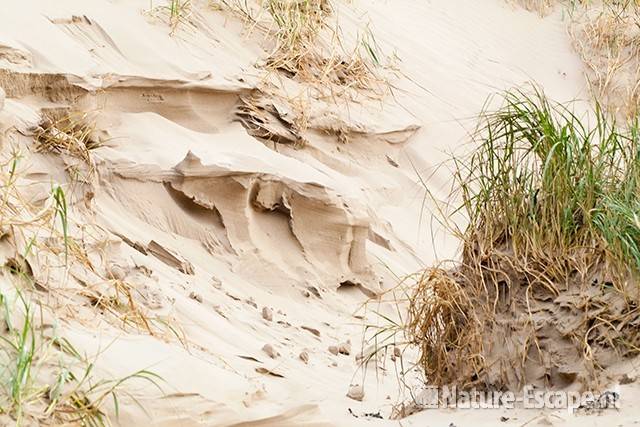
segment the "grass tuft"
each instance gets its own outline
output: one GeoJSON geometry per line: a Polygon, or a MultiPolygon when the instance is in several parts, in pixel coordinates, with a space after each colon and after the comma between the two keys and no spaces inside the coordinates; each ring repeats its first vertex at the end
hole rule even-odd
{"type": "Polygon", "coordinates": [[[140,370],[122,378],[114,379],[95,379],[93,363],[79,353],[68,340],[45,333],[45,329],[36,323],[36,313],[42,310],[21,291],[16,288],[13,299],[9,293],[0,294],[0,302],[3,308],[1,318],[7,331],[0,337],[0,358],[3,368],[0,372],[0,414],[6,414],[14,420],[16,425],[30,425],[37,420],[46,420],[57,425],[108,426],[111,420],[102,408],[108,398],[112,399],[118,416],[118,395],[125,392],[122,385],[133,380],[148,382],[159,389],[162,378],[146,370],[140,370]],[[58,360],[57,366],[52,363],[54,358],[58,360]]]}
{"type": "MultiPolygon", "coordinates": [[[[456,182],[462,201],[461,209],[469,216],[470,224],[463,236],[465,241],[476,244],[465,248],[467,257],[474,253],[483,254],[507,242],[515,257],[534,258],[548,265],[556,265],[559,256],[573,255],[579,249],[586,261],[596,256],[611,265],[619,275],[640,271],[639,252],[632,234],[616,234],[620,232],[633,233],[640,200],[640,144],[637,121],[628,132],[619,131],[615,122],[598,109],[594,112],[596,124],[590,129],[566,107],[550,103],[539,90],[532,95],[518,90],[505,95],[505,106],[499,112],[484,114],[484,124],[478,131],[479,145],[466,165],[456,160],[456,182]],[[620,228],[623,224],[632,228],[620,228]]],[[[562,276],[574,268],[573,263],[559,268],[550,276],[562,276]]]]}
{"type": "Polygon", "coordinates": [[[14,151],[8,159],[0,164],[1,200],[0,227],[6,260],[0,271],[0,345],[0,414],[2,420],[19,426],[40,424],[98,426],[110,425],[110,417],[104,408],[107,400],[112,400],[117,412],[119,396],[124,394],[135,400],[126,390],[129,381],[149,382],[158,387],[160,378],[144,369],[120,379],[101,378],[95,372],[93,361],[82,355],[66,340],[56,334],[56,329],[43,319],[58,319],[51,311],[60,295],[34,277],[34,266],[42,267],[44,263],[31,264],[33,258],[45,260],[49,254],[58,255],[57,242],[63,240],[65,259],[76,261],[76,266],[91,267],[83,250],[69,234],[69,212],[65,193],[59,185],[54,187],[48,200],[37,205],[22,195],[19,167],[20,152],[14,151]],[[46,292],[47,305],[39,303],[42,292],[46,292]],[[40,237],[42,230],[52,230],[47,238],[40,237]],[[59,217],[62,228],[60,233],[54,226],[59,217]]]}
{"type": "Polygon", "coordinates": [[[68,228],[68,213],[66,197],[64,191],[61,186],[57,185],[52,191],[52,196],[54,200],[55,206],[55,216],[60,218],[60,221],[62,229],[64,242],[65,260],[65,264],[69,263],[68,262],[69,235],[68,228]]]}
{"type": "Polygon", "coordinates": [[[93,138],[95,127],[95,122],[89,113],[72,113],[59,118],[51,117],[45,117],[37,129],[35,135],[39,151],[59,153],[65,153],[81,159],[87,164],[91,165],[90,151],[100,146],[100,143],[93,138]]]}
{"type": "Polygon", "coordinates": [[[421,363],[429,380],[439,384],[454,383],[462,386],[479,385],[498,388],[519,387],[532,382],[554,387],[578,380],[588,383],[597,380],[597,373],[613,360],[640,351],[640,333],[634,325],[640,321],[640,293],[636,282],[640,274],[640,134],[637,120],[624,129],[597,107],[592,127],[567,107],[550,102],[537,88],[532,93],[518,90],[505,93],[501,109],[483,114],[473,142],[477,144],[468,158],[453,158],[454,185],[451,197],[460,202],[451,209],[441,205],[439,215],[462,242],[462,263],[450,270],[435,269],[426,271],[411,294],[409,315],[405,330],[410,341],[421,349],[421,363]],[[457,226],[452,219],[460,214],[466,218],[465,226],[457,226]]]}
{"type": "Polygon", "coordinates": [[[386,86],[382,77],[376,72],[376,68],[383,66],[384,57],[369,27],[361,33],[353,46],[347,47],[336,15],[337,11],[336,3],[330,0],[264,0],[253,2],[242,0],[219,0],[213,3],[217,10],[229,10],[240,16],[250,29],[258,29],[268,36],[267,41],[272,43],[266,63],[268,69],[281,71],[287,75],[306,82],[317,83],[319,88],[326,86],[380,90],[386,86]]]}

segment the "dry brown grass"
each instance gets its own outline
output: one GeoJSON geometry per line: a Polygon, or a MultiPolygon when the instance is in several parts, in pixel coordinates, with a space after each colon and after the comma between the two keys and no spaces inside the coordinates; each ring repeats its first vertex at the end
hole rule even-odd
{"type": "MultiPolygon", "coordinates": [[[[426,270],[418,281],[409,298],[408,317],[406,328],[407,336],[413,337],[412,342],[420,348],[420,359],[418,363],[424,368],[426,377],[436,385],[456,383],[461,379],[469,382],[483,367],[482,322],[477,316],[472,297],[461,285],[455,273],[438,268],[431,268],[426,270]]],[[[463,388],[469,384],[462,383],[463,388]]]]}
{"type": "Polygon", "coordinates": [[[559,2],[556,0],[516,0],[516,3],[527,10],[533,12],[535,12],[543,16],[549,13],[554,5],[559,2]]]}
{"type": "Polygon", "coordinates": [[[593,97],[599,101],[604,108],[621,118],[630,119],[636,117],[640,111],[640,0],[514,0],[516,4],[530,11],[546,16],[556,8],[562,8],[563,16],[569,16],[569,33],[575,49],[587,68],[586,75],[593,97]]]}
{"type": "Polygon", "coordinates": [[[640,2],[629,1],[588,7],[575,13],[570,32],[575,48],[587,67],[587,77],[595,98],[601,101],[606,108],[622,117],[629,118],[636,117],[640,110],[640,2]]]}
{"type": "Polygon", "coordinates": [[[55,187],[47,200],[36,203],[23,194],[29,186],[19,180],[23,172],[20,167],[21,153],[15,150],[0,165],[0,224],[2,253],[6,260],[0,271],[0,323],[3,332],[0,337],[0,420],[5,425],[38,425],[42,424],[103,426],[109,424],[109,417],[103,410],[106,399],[117,399],[119,394],[127,394],[122,385],[135,379],[158,384],[159,378],[153,373],[142,370],[120,379],[99,379],[95,372],[94,362],[81,355],[70,342],[58,335],[58,329],[51,326],[50,319],[60,315],[52,307],[54,301],[61,297],[59,287],[51,287],[51,283],[39,281],[32,263],[36,259],[38,267],[49,268],[39,263],[46,258],[56,260],[64,255],[64,267],[66,271],[67,257],[74,261],[78,251],[74,249],[68,231],[69,220],[65,195],[60,187],[55,187]]]}
{"type": "Polygon", "coordinates": [[[95,129],[95,120],[91,113],[85,113],[77,112],[66,114],[60,117],[48,116],[43,119],[36,131],[35,137],[38,144],[38,150],[43,151],[57,153],[64,153],[81,159],[88,165],[92,164],[90,153],[91,150],[99,147],[100,143],[93,137],[95,129]]]}
{"type": "Polygon", "coordinates": [[[341,28],[335,15],[336,8],[331,0],[261,0],[253,2],[247,2],[243,0],[220,0],[213,3],[216,9],[230,11],[244,21],[249,31],[258,30],[267,36],[266,48],[269,52],[265,65],[267,69],[280,71],[288,76],[307,83],[313,83],[319,88],[327,85],[363,89],[371,89],[384,80],[377,71],[377,67],[382,67],[383,58],[372,34],[368,28],[358,36],[355,45],[349,47],[345,46],[341,28]]]}
{"type": "Polygon", "coordinates": [[[161,317],[156,314],[145,305],[145,298],[133,284],[121,279],[111,279],[92,286],[88,286],[81,290],[80,294],[87,298],[91,306],[95,308],[107,322],[118,328],[131,333],[141,333],[146,334],[169,341],[176,338],[184,347],[188,349],[188,340],[176,320],[167,316],[161,317]]]}
{"type": "MultiPolygon", "coordinates": [[[[237,108],[236,115],[251,135],[267,142],[291,144],[296,148],[303,147],[307,143],[308,131],[317,116],[309,105],[334,107],[347,117],[353,103],[362,104],[379,102],[392,92],[390,80],[397,71],[394,67],[394,58],[383,54],[369,26],[358,24],[346,30],[340,26],[341,13],[348,14],[351,10],[347,0],[213,0],[211,4],[217,12],[229,14],[242,22],[250,35],[258,34],[261,38],[260,43],[266,54],[265,59],[256,64],[266,71],[259,89],[249,96],[242,99],[237,108]],[[275,98],[280,104],[280,111],[272,105],[275,98]]],[[[347,132],[332,132],[343,142],[347,140],[347,132]]]]}
{"type": "Polygon", "coordinates": [[[327,0],[306,0],[300,1],[270,0],[263,3],[273,21],[270,32],[276,38],[276,49],[269,55],[268,66],[285,71],[294,75],[308,69],[319,58],[315,58],[316,52],[316,45],[319,41],[320,33],[327,28],[327,21],[332,11],[331,6],[327,0]]]}

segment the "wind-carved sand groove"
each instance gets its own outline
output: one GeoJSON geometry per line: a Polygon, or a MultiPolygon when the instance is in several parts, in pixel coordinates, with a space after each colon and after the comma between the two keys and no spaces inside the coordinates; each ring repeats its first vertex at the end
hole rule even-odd
{"type": "MultiPolygon", "coordinates": [[[[202,173],[207,167],[197,163],[194,155],[190,154],[172,171],[156,172],[164,176],[157,184],[142,184],[142,176],[128,175],[121,171],[111,176],[113,180],[109,185],[121,188],[137,187],[145,193],[150,185],[159,186],[151,192],[167,192],[174,203],[190,211],[192,218],[164,221],[141,207],[142,220],[161,229],[199,240],[211,252],[228,255],[255,250],[252,234],[261,227],[252,224],[251,214],[284,214],[289,231],[307,265],[297,270],[313,267],[323,279],[337,287],[344,282],[359,283],[374,294],[378,290],[368,284],[373,276],[366,257],[366,241],[371,233],[365,208],[352,201],[348,203],[323,185],[291,181],[271,174],[238,172],[232,170],[202,173]],[[185,205],[191,202],[211,212],[203,225],[204,215],[185,205]],[[202,192],[201,188],[210,185],[213,189],[236,188],[232,195],[220,190],[202,192]],[[128,179],[133,178],[137,183],[119,185],[118,176],[128,179]],[[167,178],[177,172],[177,177],[167,178]]],[[[217,88],[204,84],[180,81],[116,75],[93,76],[93,82],[74,76],[1,70],[0,81],[9,89],[8,96],[17,99],[28,96],[42,97],[68,110],[82,106],[105,115],[152,113],[193,131],[214,134],[231,119],[234,110],[248,89],[238,86],[217,88]]],[[[183,272],[192,270],[183,261],[170,263],[183,272]]],[[[134,206],[141,201],[130,195],[121,203],[134,206]]],[[[105,139],[109,145],[109,129],[104,127],[105,139]]],[[[170,257],[162,254],[158,256],[165,261],[170,257]]],[[[86,20],[69,21],[75,25],[86,20]]],[[[141,242],[146,249],[151,242],[141,242]]],[[[400,131],[413,133],[415,128],[400,131]]],[[[110,164],[107,159],[98,163],[110,164]]],[[[143,178],[154,181],[149,175],[143,178]]]]}
{"type": "Polygon", "coordinates": [[[114,61],[126,61],[126,57],[120,50],[115,42],[97,21],[96,23],[86,16],[77,16],[75,15],[70,18],[59,18],[49,20],[54,24],[58,25],[62,29],[75,40],[82,44],[86,49],[98,58],[107,62],[114,61]]]}
{"type": "MultiPolygon", "coordinates": [[[[131,169],[104,165],[111,172],[105,172],[104,177],[108,179],[109,194],[120,204],[129,206],[129,213],[157,229],[198,241],[213,255],[225,258],[259,256],[278,269],[300,280],[312,280],[337,289],[344,281],[359,284],[370,293],[378,293],[366,252],[366,243],[371,234],[369,218],[364,207],[353,201],[346,201],[343,197],[321,184],[300,182],[268,173],[236,171],[216,165],[204,165],[196,155],[189,152],[183,160],[170,170],[160,170],[156,167],[135,167],[131,169]],[[163,211],[149,210],[148,206],[162,199],[163,211]],[[288,242],[286,255],[272,249],[288,242]]],[[[158,257],[183,272],[193,270],[184,263],[162,252],[179,252],[178,248],[165,248],[159,253],[158,257]]]]}
{"type": "Polygon", "coordinates": [[[241,95],[249,91],[248,87],[238,84],[221,84],[206,81],[207,75],[200,81],[169,80],[123,75],[96,75],[89,79],[67,74],[14,71],[0,68],[0,87],[5,88],[6,96],[10,98],[23,98],[27,96],[35,96],[74,108],[96,111],[107,110],[112,107],[122,112],[154,112],[187,127],[203,132],[212,132],[218,129],[212,124],[224,122],[241,95]]]}
{"type": "Polygon", "coordinates": [[[228,122],[227,118],[241,95],[246,89],[240,87],[227,89],[223,88],[219,89],[182,84],[178,82],[128,78],[120,82],[108,83],[109,88],[97,95],[92,101],[98,109],[103,106],[108,109],[112,105],[122,112],[136,113],[143,112],[152,112],[160,115],[182,126],[198,132],[207,133],[215,133],[222,126],[228,122]]]}
{"type": "MultiPolygon", "coordinates": [[[[265,212],[271,215],[283,215],[293,239],[310,267],[330,277],[327,283],[334,283],[337,289],[339,283],[348,280],[360,283],[368,283],[373,277],[367,261],[365,246],[369,230],[369,222],[361,207],[348,205],[341,197],[319,184],[296,182],[268,174],[221,171],[219,167],[203,165],[198,157],[190,153],[174,168],[178,176],[172,179],[170,185],[200,206],[214,210],[219,214],[228,236],[232,248],[239,254],[256,249],[256,227],[252,224],[254,211],[265,212]]],[[[274,241],[286,237],[275,234],[274,241]]]]}

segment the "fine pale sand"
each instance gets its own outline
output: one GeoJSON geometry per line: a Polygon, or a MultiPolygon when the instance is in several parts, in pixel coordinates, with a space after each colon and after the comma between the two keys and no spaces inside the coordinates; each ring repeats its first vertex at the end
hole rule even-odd
{"type": "MultiPolygon", "coordinates": [[[[361,370],[356,357],[362,348],[364,324],[382,322],[376,311],[393,316],[393,305],[364,302],[397,284],[400,278],[455,255],[457,245],[428,214],[422,180],[435,195],[445,196],[451,171],[436,167],[452,152],[461,151],[489,94],[534,81],[558,102],[589,98],[582,60],[573,49],[560,11],[544,18],[500,0],[391,0],[345,2],[340,8],[340,23],[346,33],[368,21],[382,52],[397,55],[392,96],[346,100],[316,99],[305,86],[257,66],[266,56],[260,35],[202,1],[193,2],[189,17],[170,34],[165,10],[151,10],[148,0],[24,0],[4,3],[0,15],[0,86],[7,94],[0,117],[4,153],[22,147],[21,181],[34,201],[41,200],[54,182],[67,188],[71,234],[84,242],[95,271],[77,263],[66,272],[33,258],[34,276],[61,295],[48,303],[62,334],[96,360],[96,371],[103,377],[121,377],[143,368],[161,375],[164,394],[147,384],[132,383],[130,391],[145,410],[124,395],[115,425],[191,426],[450,425],[629,425],[640,420],[634,401],[640,389],[634,384],[620,386],[622,409],[595,416],[568,415],[566,411],[498,410],[426,410],[399,421],[387,420],[393,406],[405,398],[389,355],[382,355],[378,369],[361,370]],[[44,112],[58,114],[67,110],[93,113],[101,146],[92,150],[93,172],[74,156],[35,152],[32,133],[44,112]],[[133,286],[146,313],[163,320],[153,335],[121,327],[83,299],[85,287],[100,293],[100,277],[115,277],[133,286]],[[262,103],[283,143],[260,141],[244,128],[237,107],[247,100],[262,103]],[[296,100],[302,100],[307,128],[303,145],[287,143],[287,121],[296,119],[296,100]],[[361,402],[347,397],[350,386],[365,384],[361,402]],[[360,416],[380,411],[384,419],[360,416]]],[[[632,376],[633,363],[619,367],[632,376]]]]}

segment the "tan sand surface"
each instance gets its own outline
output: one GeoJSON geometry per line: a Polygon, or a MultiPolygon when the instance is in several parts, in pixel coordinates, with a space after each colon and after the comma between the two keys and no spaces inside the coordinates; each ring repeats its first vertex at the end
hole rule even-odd
{"type": "Polygon", "coordinates": [[[305,85],[257,66],[266,55],[260,35],[202,1],[194,1],[189,17],[170,35],[165,11],[151,10],[148,0],[25,0],[3,3],[0,15],[0,86],[7,94],[0,117],[4,153],[11,146],[22,147],[22,181],[35,201],[56,182],[66,188],[72,236],[85,240],[95,272],[77,263],[66,271],[36,257],[31,261],[36,278],[59,296],[50,303],[59,328],[76,346],[96,358],[97,373],[118,377],[146,368],[163,377],[163,395],[149,385],[132,383],[132,391],[145,410],[124,396],[115,426],[321,426],[384,425],[421,426],[530,425],[629,425],[640,420],[640,413],[632,406],[638,385],[622,386],[622,409],[599,416],[573,416],[565,412],[436,410],[420,412],[400,421],[352,416],[380,411],[386,419],[402,397],[393,364],[386,355],[378,368],[360,369],[355,357],[362,348],[364,323],[381,323],[374,310],[393,314],[390,303],[361,305],[396,284],[399,278],[454,255],[458,244],[444,233],[424,208],[423,179],[433,193],[445,195],[451,172],[437,166],[452,152],[465,149],[466,136],[489,94],[534,80],[556,101],[589,98],[581,59],[572,48],[561,12],[543,18],[499,0],[387,0],[340,2],[340,22],[346,34],[368,22],[382,51],[397,56],[391,96],[334,101],[315,99],[305,85]],[[92,151],[93,171],[73,156],[36,152],[32,133],[44,112],[91,111],[102,146],[92,151]],[[174,326],[178,334],[161,327],[155,335],[121,328],[101,315],[81,295],[85,289],[99,290],[106,275],[125,280],[138,290],[140,303],[148,313],[174,326]],[[292,100],[304,99],[308,127],[302,148],[289,143],[264,142],[248,133],[236,115],[241,101],[257,95],[291,121],[296,115],[292,100]],[[361,402],[346,398],[350,385],[364,385],[365,396],[361,402]],[[350,355],[332,354],[328,347],[351,343],[350,355]],[[269,344],[275,359],[262,349],[269,344]],[[335,136],[338,128],[346,143],[335,136]],[[298,356],[307,353],[307,364],[298,356]]]}

